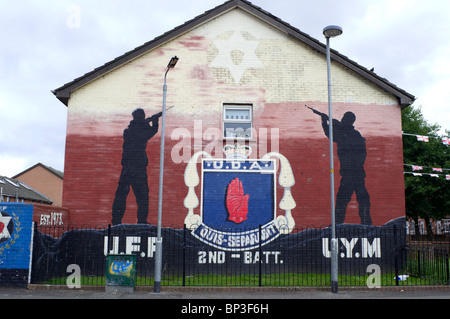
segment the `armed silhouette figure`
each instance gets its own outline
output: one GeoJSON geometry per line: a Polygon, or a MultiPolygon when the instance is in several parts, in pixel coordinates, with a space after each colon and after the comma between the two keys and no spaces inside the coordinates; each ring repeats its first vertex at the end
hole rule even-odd
{"type": "Polygon", "coordinates": [[[233,179],[228,186],[226,202],[229,215],[228,219],[238,224],[243,222],[243,221],[247,220],[249,195],[244,195],[244,191],[242,182],[237,178],[233,179]]]}
{"type": "MultiPolygon", "coordinates": [[[[127,197],[132,187],[138,207],[137,215],[138,223],[146,224],[149,210],[149,192],[147,171],[148,159],[146,150],[148,141],[158,132],[159,123],[159,119],[162,115],[162,111],[146,118],[144,111],[141,107],[132,112],[133,119],[123,133],[122,169],[115,196],[112,209],[112,225],[121,224],[126,208],[127,197]]],[[[169,106],[166,110],[173,108],[169,106]]]]}
{"type": "MultiPolygon", "coordinates": [[[[355,114],[351,112],[346,112],[340,121],[333,119],[333,142],[337,144],[337,153],[340,163],[340,171],[341,179],[336,198],[336,224],[344,223],[347,206],[351,200],[353,193],[355,193],[359,208],[359,216],[363,225],[372,225],[370,210],[370,196],[365,185],[365,179],[366,175],[364,167],[367,155],[365,138],[355,129],[353,125],[356,120],[355,114]]],[[[329,139],[329,116],[305,105],[307,107],[322,118],[322,127],[325,134],[329,139]]]]}

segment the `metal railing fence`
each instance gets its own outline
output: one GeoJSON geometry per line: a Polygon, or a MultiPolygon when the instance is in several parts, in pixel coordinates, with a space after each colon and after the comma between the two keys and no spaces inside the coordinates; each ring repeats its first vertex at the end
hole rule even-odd
{"type": "MultiPolygon", "coordinates": [[[[263,245],[261,240],[265,235],[262,229],[250,232],[236,232],[232,229],[222,229],[216,232],[196,234],[192,229],[173,227],[163,228],[162,286],[262,287],[266,286],[277,287],[326,287],[331,285],[330,272],[330,227],[297,227],[288,235],[281,234],[274,240],[263,245]],[[253,247],[246,250],[238,242],[253,247]],[[229,245],[224,248],[223,240],[229,245]]],[[[137,254],[136,286],[152,286],[154,274],[154,246],[156,239],[156,227],[149,225],[121,225],[113,227],[85,227],[36,226],[34,234],[31,283],[65,285],[75,274],[80,276],[82,285],[105,285],[106,259],[107,254],[137,254]],[[74,265],[80,273],[73,273],[74,265]]],[[[449,285],[449,241],[434,242],[408,240],[404,229],[395,225],[391,227],[365,227],[337,227],[337,239],[339,243],[339,286],[367,286],[371,287],[403,285],[449,285]]]]}

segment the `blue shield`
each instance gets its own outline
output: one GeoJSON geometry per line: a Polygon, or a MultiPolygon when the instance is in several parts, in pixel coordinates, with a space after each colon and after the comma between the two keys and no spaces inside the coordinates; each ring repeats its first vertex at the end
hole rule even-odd
{"type": "Polygon", "coordinates": [[[199,239],[215,247],[227,250],[244,250],[258,247],[278,237],[279,233],[274,223],[276,211],[276,168],[274,160],[241,160],[203,159],[202,166],[202,191],[201,210],[202,224],[192,233],[199,239]]]}

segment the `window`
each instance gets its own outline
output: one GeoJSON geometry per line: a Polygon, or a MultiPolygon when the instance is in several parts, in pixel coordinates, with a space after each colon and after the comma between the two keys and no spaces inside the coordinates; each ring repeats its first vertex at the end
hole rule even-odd
{"type": "Polygon", "coordinates": [[[443,233],[450,233],[450,221],[449,219],[445,219],[443,220],[442,221],[442,229],[443,233]]]}
{"type": "Polygon", "coordinates": [[[224,105],[223,123],[224,131],[224,138],[244,138],[248,139],[252,138],[252,105],[224,105]]]}

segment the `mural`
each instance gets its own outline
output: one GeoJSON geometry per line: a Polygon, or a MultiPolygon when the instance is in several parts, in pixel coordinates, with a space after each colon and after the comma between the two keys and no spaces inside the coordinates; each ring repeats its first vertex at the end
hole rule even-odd
{"type": "Polygon", "coordinates": [[[7,287],[26,287],[28,281],[31,252],[33,206],[16,203],[0,203],[0,286],[7,287]]]}
{"type": "Polygon", "coordinates": [[[191,159],[185,171],[185,182],[189,191],[184,203],[188,211],[185,221],[186,226],[193,230],[192,234],[200,240],[214,247],[232,251],[246,250],[264,245],[275,239],[282,233],[290,233],[295,224],[291,211],[296,205],[290,193],[290,187],[294,185],[295,181],[289,162],[283,155],[274,152],[266,154],[259,160],[246,158],[251,154],[251,149],[248,145],[225,145],[224,149],[227,159],[213,159],[207,152],[197,152],[191,159]],[[277,157],[280,161],[280,185],[284,187],[284,196],[279,207],[285,211],[285,215],[276,216],[276,161],[270,157],[277,157]],[[199,183],[199,177],[197,171],[197,161],[200,156],[207,157],[202,160],[202,199],[200,216],[192,211],[198,206],[199,202],[194,189],[199,183]]]}
{"type": "MultiPolygon", "coordinates": [[[[162,229],[163,245],[163,271],[190,275],[227,272],[233,274],[239,271],[253,273],[261,270],[266,273],[276,273],[288,270],[292,272],[309,272],[311,265],[322,265],[327,270],[331,259],[331,232],[329,224],[318,228],[301,228],[302,218],[306,213],[303,205],[298,207],[296,202],[308,196],[319,202],[322,194],[318,192],[305,194],[307,179],[301,177],[303,159],[298,160],[291,151],[292,161],[279,152],[270,152],[257,158],[250,158],[252,150],[251,146],[236,144],[223,146],[224,158],[215,158],[207,151],[198,151],[191,156],[184,170],[185,196],[183,201],[184,211],[184,228],[168,227],[162,229]],[[296,186],[296,176],[300,182],[296,186]]],[[[135,255],[137,259],[135,270],[151,274],[154,269],[155,246],[157,229],[154,225],[137,222],[141,225],[120,224],[130,187],[135,191],[138,204],[138,220],[142,222],[148,213],[148,185],[146,169],[149,161],[146,151],[146,144],[158,130],[159,113],[145,120],[144,111],[133,112],[133,119],[123,135],[122,172],[114,203],[114,209],[123,204],[123,212],[112,216],[116,219],[111,229],[70,231],[60,238],[46,238],[36,242],[35,274],[48,268],[53,259],[61,260],[63,264],[80,264],[83,274],[93,273],[96,268],[81,261],[88,245],[92,259],[111,255],[135,255]]],[[[356,120],[355,113],[346,112],[340,121],[333,120],[341,178],[336,204],[339,271],[343,273],[358,270],[364,274],[368,266],[374,263],[383,267],[383,271],[390,271],[395,262],[403,262],[400,250],[405,241],[404,217],[393,219],[381,226],[372,226],[370,212],[370,197],[365,185],[366,140],[353,126],[356,120]],[[344,223],[348,204],[353,194],[356,194],[361,223],[344,223]]],[[[323,132],[328,138],[329,118],[324,114],[311,108],[322,120],[322,127],[314,135],[323,137],[316,142],[324,145],[323,132]]],[[[119,273],[127,277],[129,263],[113,263],[108,268],[110,275],[119,273]]],[[[304,152],[318,167],[327,165],[316,154],[304,152]]],[[[52,269],[53,273],[65,273],[65,267],[52,269]]],[[[321,185],[328,185],[323,177],[321,185]]],[[[324,170],[319,174],[326,175],[324,170]]]]}
{"type": "MultiPolygon", "coordinates": [[[[200,274],[257,274],[261,267],[264,274],[277,273],[309,273],[313,270],[328,272],[331,258],[331,231],[328,227],[307,229],[286,234],[280,232],[277,238],[269,242],[265,241],[265,237],[271,233],[262,229],[258,232],[238,232],[230,234],[211,232],[201,240],[196,232],[189,229],[162,228],[163,248],[162,258],[164,275],[171,276],[175,275],[196,276],[200,274]],[[222,242],[226,240],[236,246],[234,250],[221,245],[216,236],[223,235],[222,242]],[[251,246],[252,238],[259,244],[251,246]]],[[[58,238],[40,233],[34,235],[32,282],[43,282],[58,275],[67,276],[67,265],[76,264],[80,266],[82,276],[97,275],[105,269],[105,256],[112,255],[127,258],[131,255],[136,256],[136,267],[132,268],[139,274],[153,275],[154,271],[155,244],[157,237],[157,227],[152,225],[138,225],[122,224],[106,229],[87,229],[67,231],[62,237],[58,238]]],[[[377,264],[387,273],[394,271],[397,266],[400,270],[404,261],[403,248],[406,242],[405,229],[405,218],[399,218],[381,226],[372,226],[352,224],[341,224],[336,226],[338,243],[339,272],[366,275],[368,265],[377,264]]],[[[128,279],[129,262],[109,264],[107,275],[128,279]]]]}
{"type": "Polygon", "coordinates": [[[148,118],[145,117],[145,113],[143,109],[139,108],[132,112],[133,119],[123,133],[122,169],[112,209],[112,224],[115,225],[121,224],[126,208],[126,202],[131,186],[135,195],[138,207],[137,214],[138,223],[147,223],[147,219],[149,210],[149,192],[147,171],[148,159],[146,151],[147,143],[158,131],[159,119],[162,115],[162,111],[148,118]]]}
{"type": "MultiPolygon", "coordinates": [[[[366,141],[353,125],[356,119],[354,112],[346,112],[340,121],[333,119],[333,140],[337,145],[337,153],[340,164],[340,171],[341,178],[339,188],[336,197],[335,211],[337,224],[344,223],[347,207],[352,197],[355,192],[359,208],[359,214],[362,225],[372,225],[370,213],[370,196],[365,185],[365,179],[366,175],[364,166],[367,155],[366,146],[366,141]]],[[[322,127],[325,134],[329,139],[329,119],[327,115],[309,107],[315,114],[321,116],[322,122],[322,127]]]]}
{"type": "Polygon", "coordinates": [[[247,69],[260,69],[265,68],[263,64],[255,53],[255,51],[261,41],[255,40],[249,40],[243,37],[243,33],[248,37],[255,37],[247,32],[249,30],[239,30],[237,31],[228,31],[233,34],[228,40],[217,39],[213,41],[218,50],[218,54],[214,60],[210,65],[211,68],[223,68],[228,69],[235,83],[239,83],[247,69]]]}
{"type": "MultiPolygon", "coordinates": [[[[162,228],[163,246],[163,269],[168,272],[190,274],[227,272],[232,274],[238,271],[255,273],[262,264],[266,273],[285,271],[296,272],[308,272],[311,265],[323,265],[326,270],[331,260],[331,231],[328,223],[321,227],[302,228],[302,218],[307,214],[304,203],[311,201],[320,202],[322,194],[317,190],[309,192],[308,179],[312,176],[320,186],[328,185],[325,170],[318,170],[317,175],[312,175],[310,166],[306,168],[306,179],[302,174],[308,164],[319,168],[327,166],[321,151],[309,151],[298,147],[294,152],[285,148],[291,159],[278,152],[270,152],[257,158],[250,158],[253,149],[248,145],[233,144],[223,146],[224,158],[214,158],[207,151],[198,151],[192,155],[184,169],[185,196],[183,202],[184,226],[162,228]],[[297,202],[302,202],[297,209],[297,202]]],[[[144,223],[138,225],[120,224],[130,186],[138,197],[138,221],[144,221],[148,213],[148,185],[146,168],[148,164],[147,143],[158,130],[159,113],[145,120],[144,111],[133,112],[133,119],[123,135],[122,172],[114,203],[113,225],[110,229],[70,231],[60,238],[47,238],[36,241],[35,273],[48,268],[53,259],[61,260],[63,264],[80,264],[83,274],[94,272],[96,268],[79,261],[88,249],[92,259],[109,255],[136,255],[138,270],[153,273],[157,227],[144,223]]],[[[363,274],[369,265],[376,264],[382,266],[384,271],[390,271],[395,262],[402,262],[399,252],[406,238],[404,230],[404,217],[394,218],[379,226],[372,225],[370,211],[370,197],[365,185],[366,140],[355,128],[356,114],[347,111],[340,120],[333,120],[334,135],[340,167],[341,180],[336,201],[338,253],[340,272],[353,271],[356,266],[363,274]],[[352,194],[356,194],[360,219],[360,223],[345,223],[349,202],[352,194]]],[[[321,116],[321,129],[315,131],[315,137],[307,140],[311,147],[325,149],[323,134],[328,137],[329,120],[327,115],[310,108],[317,115],[321,116]]],[[[173,172],[167,181],[179,186],[179,168],[172,164],[173,172]]],[[[108,268],[111,273],[126,272],[128,263],[114,264],[108,268]]],[[[63,274],[66,270],[65,266],[51,271],[63,274]]],[[[311,121],[316,127],[319,121],[311,121]]]]}
{"type": "MultiPolygon", "coordinates": [[[[183,61],[168,78],[170,89],[167,103],[178,106],[167,118],[166,163],[164,182],[165,198],[162,204],[163,269],[180,268],[184,257],[187,273],[221,271],[213,265],[226,264],[227,271],[233,272],[238,267],[257,267],[262,263],[276,273],[281,265],[291,272],[299,271],[313,264],[327,264],[330,259],[330,222],[329,181],[328,124],[333,120],[338,164],[336,214],[340,264],[358,261],[363,267],[375,263],[381,265],[402,245],[404,218],[404,198],[400,100],[404,99],[403,93],[395,89],[387,91],[375,81],[356,75],[361,69],[343,57],[346,64],[332,63],[336,93],[333,105],[340,119],[333,119],[314,109],[304,108],[305,103],[319,109],[327,107],[325,54],[318,49],[319,41],[304,36],[286,24],[272,25],[273,18],[259,10],[250,12],[240,9],[215,12],[206,22],[193,20],[195,27],[182,33],[167,33],[162,38],[164,45],[149,45],[130,61],[126,56],[117,60],[118,67],[96,79],[84,77],[58,91],[64,99],[70,93],[65,162],[64,206],[70,209],[70,224],[112,225],[111,230],[70,231],[59,237],[36,236],[36,268],[51,269],[53,259],[67,264],[55,271],[65,275],[68,264],[83,263],[85,251],[102,259],[109,254],[136,254],[139,262],[137,267],[152,269],[156,237],[156,216],[149,213],[154,205],[148,196],[157,194],[158,185],[149,172],[160,155],[153,143],[158,139],[158,113],[148,118],[142,109],[131,111],[140,105],[158,105],[161,99],[162,68],[175,52],[183,61]],[[245,141],[246,145],[223,145],[225,105],[247,105],[251,118],[252,138],[245,141]],[[391,231],[394,225],[398,235],[391,231]]],[[[86,263],[83,273],[95,268],[86,263]]],[[[51,223],[52,219],[42,218],[42,224],[51,223]]],[[[111,270],[123,269],[115,266],[111,270]]]]}

